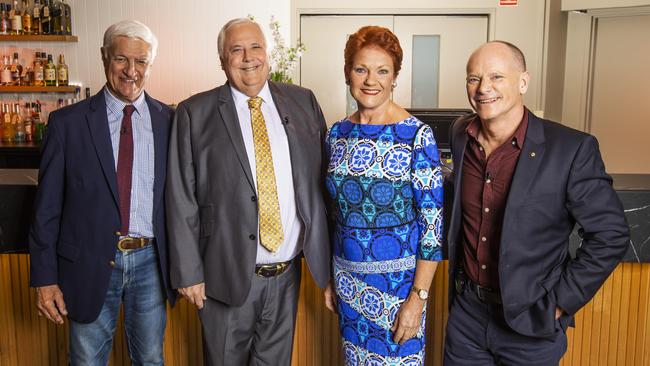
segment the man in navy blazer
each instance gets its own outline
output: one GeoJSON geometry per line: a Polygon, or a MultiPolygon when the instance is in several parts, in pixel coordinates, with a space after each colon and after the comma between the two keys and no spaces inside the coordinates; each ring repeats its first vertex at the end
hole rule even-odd
{"type": "Polygon", "coordinates": [[[514,45],[499,40],[483,44],[468,60],[466,85],[469,101],[476,113],[456,120],[451,131],[454,197],[448,239],[450,312],[448,322],[444,358],[445,365],[552,365],[558,363],[567,348],[566,330],[576,312],[590,300],[625,254],[629,240],[629,232],[621,203],[605,170],[596,139],[590,135],[535,116],[524,107],[523,98],[530,80],[522,52],[514,45]],[[569,253],[569,236],[576,224],[580,227],[581,245],[573,259],[569,253]]]}
{"type": "Polygon", "coordinates": [[[51,113],[42,153],[34,220],[30,232],[31,286],[36,287],[39,314],[58,324],[63,324],[67,315],[70,329],[70,360],[72,365],[107,364],[120,305],[124,305],[125,326],[132,364],[163,365],[162,345],[166,318],[166,298],[173,305],[175,296],[169,284],[164,197],[168,141],[173,111],[145,93],[144,89],[157,49],[156,37],[146,25],[136,21],[120,21],[105,31],[102,55],[107,81],[106,86],[93,97],[51,113]]]}

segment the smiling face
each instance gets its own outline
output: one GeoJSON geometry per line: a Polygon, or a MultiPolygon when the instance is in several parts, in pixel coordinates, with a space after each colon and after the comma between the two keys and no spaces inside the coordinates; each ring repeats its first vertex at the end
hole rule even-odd
{"type": "Polygon", "coordinates": [[[483,122],[497,121],[505,121],[518,122],[523,114],[523,96],[527,91],[529,79],[529,74],[518,61],[513,52],[504,44],[493,42],[484,45],[472,54],[467,65],[467,73],[466,86],[469,102],[483,122]]]}
{"type": "Polygon", "coordinates": [[[114,40],[103,56],[104,67],[108,86],[113,95],[124,102],[131,103],[137,99],[142,93],[144,89],[145,83],[149,76],[152,64],[151,59],[151,46],[144,41],[138,38],[134,38],[118,36],[114,40]]]}
{"type": "Polygon", "coordinates": [[[224,53],[221,63],[228,80],[233,87],[250,97],[257,96],[268,78],[269,72],[269,64],[264,36],[257,24],[253,23],[241,23],[231,26],[226,32],[224,44],[224,53]]]}
{"type": "Polygon", "coordinates": [[[368,109],[375,109],[390,103],[390,97],[392,90],[392,84],[395,80],[395,75],[393,61],[389,54],[385,51],[377,47],[370,46],[363,48],[357,52],[353,59],[352,66],[349,76],[350,92],[353,97],[357,102],[359,110],[368,109]]]}

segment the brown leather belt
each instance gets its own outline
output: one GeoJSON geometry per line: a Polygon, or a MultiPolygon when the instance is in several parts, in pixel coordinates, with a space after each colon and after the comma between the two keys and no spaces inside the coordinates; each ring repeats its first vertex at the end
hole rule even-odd
{"type": "Polygon", "coordinates": [[[290,265],[292,261],[285,262],[266,264],[256,265],[255,270],[255,274],[258,276],[267,278],[276,276],[281,274],[286,271],[286,270],[290,265]]]}
{"type": "Polygon", "coordinates": [[[153,243],[154,238],[141,237],[124,237],[118,241],[117,247],[120,251],[125,252],[135,249],[143,248],[153,243]]]}

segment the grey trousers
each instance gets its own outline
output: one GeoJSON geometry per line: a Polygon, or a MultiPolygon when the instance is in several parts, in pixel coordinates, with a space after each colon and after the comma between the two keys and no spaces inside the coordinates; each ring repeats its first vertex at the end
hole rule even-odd
{"type": "Polygon", "coordinates": [[[236,307],[227,305],[208,297],[199,313],[202,326],[204,360],[206,366],[230,366],[259,365],[290,366],[301,274],[301,261],[296,258],[285,272],[277,276],[266,278],[253,275],[251,289],[243,305],[236,307]]]}

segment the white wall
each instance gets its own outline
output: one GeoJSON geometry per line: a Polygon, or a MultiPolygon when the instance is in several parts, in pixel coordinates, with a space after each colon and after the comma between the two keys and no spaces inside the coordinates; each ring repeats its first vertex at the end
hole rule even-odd
{"type": "Polygon", "coordinates": [[[216,45],[217,32],[227,20],[237,17],[245,17],[250,14],[260,23],[269,38],[268,22],[272,14],[280,21],[285,40],[290,36],[290,0],[275,0],[271,1],[253,0],[230,1],[224,0],[190,0],[186,1],[158,0],[68,0],[72,8],[73,24],[73,33],[79,37],[79,43],[17,42],[3,42],[0,46],[0,54],[11,52],[18,47],[43,50],[55,55],[64,52],[70,71],[70,80],[90,87],[93,94],[105,84],[105,78],[101,61],[100,48],[105,30],[110,24],[123,19],[137,19],[148,25],[159,38],[159,49],[146,90],[153,96],[167,103],[178,103],[192,94],[215,87],[225,82],[225,76],[219,66],[216,45]]]}

